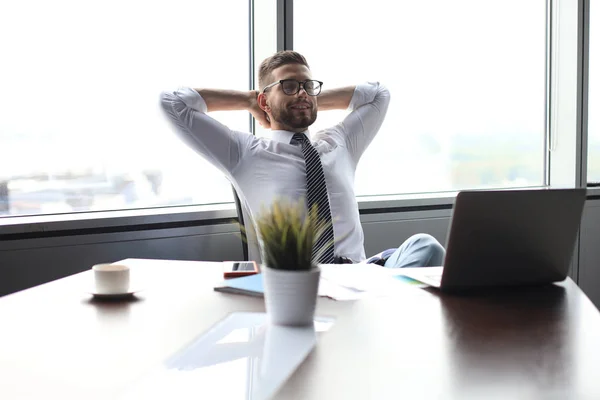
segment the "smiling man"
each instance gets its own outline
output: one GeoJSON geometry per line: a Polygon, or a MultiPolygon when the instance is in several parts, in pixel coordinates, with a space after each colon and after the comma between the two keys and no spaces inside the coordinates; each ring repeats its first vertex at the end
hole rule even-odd
{"type": "MultiPolygon", "coordinates": [[[[259,69],[259,91],[238,91],[183,88],[170,93],[163,93],[161,99],[162,106],[169,118],[174,122],[181,137],[188,145],[223,172],[235,188],[243,204],[253,220],[263,207],[280,198],[295,199],[304,198],[309,206],[317,205],[319,216],[323,221],[333,223],[320,242],[315,244],[314,253],[333,238],[336,244],[323,253],[317,261],[323,263],[352,263],[365,261],[364,238],[354,191],[354,176],[359,159],[378,131],[384,119],[390,99],[389,91],[378,83],[366,83],[351,87],[322,90],[323,83],[313,78],[307,62],[303,56],[294,51],[282,51],[264,60],[259,69]],[[272,129],[272,139],[259,138],[244,132],[233,131],[210,117],[207,111],[248,110],[263,127],[272,129]],[[317,112],[334,109],[350,109],[348,114],[338,125],[312,134],[307,130],[316,120],[317,112]]],[[[409,238],[397,249],[391,249],[369,260],[388,267],[427,266],[441,265],[445,253],[443,248],[431,235],[419,234],[409,238]]]]}

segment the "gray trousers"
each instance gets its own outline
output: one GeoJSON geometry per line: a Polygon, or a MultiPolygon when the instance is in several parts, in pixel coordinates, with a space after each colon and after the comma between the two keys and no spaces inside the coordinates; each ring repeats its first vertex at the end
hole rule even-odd
{"type": "Polygon", "coordinates": [[[392,268],[415,267],[442,266],[445,255],[445,249],[433,236],[426,234],[415,234],[409,238],[397,249],[393,252],[385,262],[385,267],[392,268]]]}

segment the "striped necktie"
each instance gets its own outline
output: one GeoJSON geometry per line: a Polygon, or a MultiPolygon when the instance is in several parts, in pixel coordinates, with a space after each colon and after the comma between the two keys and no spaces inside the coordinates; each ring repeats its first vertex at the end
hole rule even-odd
{"type": "Polygon", "coordinates": [[[318,218],[322,223],[326,224],[326,228],[320,238],[313,246],[313,255],[317,253],[323,246],[329,244],[318,260],[312,260],[321,263],[334,263],[334,248],[333,244],[334,236],[331,212],[327,192],[327,188],[322,165],[318,153],[304,133],[297,133],[292,137],[291,144],[301,144],[305,162],[307,189],[307,205],[310,210],[316,204],[318,218]]]}

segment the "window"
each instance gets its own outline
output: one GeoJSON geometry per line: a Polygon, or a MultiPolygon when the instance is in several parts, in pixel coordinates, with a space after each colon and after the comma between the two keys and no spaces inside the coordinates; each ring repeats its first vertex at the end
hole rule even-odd
{"type": "MultiPolygon", "coordinates": [[[[207,0],[178,0],[174,2],[83,2],[60,0],[50,3],[37,0],[25,3],[15,2],[0,15],[0,34],[3,53],[0,108],[0,216],[8,216],[232,202],[232,188],[222,174],[178,140],[158,104],[158,93],[181,86],[247,89],[260,61],[277,50],[277,0],[215,2],[207,0]]],[[[547,96],[546,21],[547,1],[434,0],[430,2],[374,0],[370,2],[333,0],[324,2],[306,0],[293,2],[294,49],[306,55],[315,78],[325,82],[325,89],[378,79],[392,90],[392,100],[385,124],[363,157],[356,176],[357,195],[373,195],[453,191],[458,189],[536,186],[546,184],[546,121],[547,96]],[[324,39],[321,28],[327,25],[328,37],[324,39]]],[[[588,180],[600,182],[600,131],[596,110],[595,74],[590,74],[588,180]]],[[[247,112],[223,112],[210,114],[235,130],[249,131],[249,117],[247,112]]],[[[313,130],[336,124],[345,112],[321,112],[313,130]]],[[[600,41],[592,21],[590,32],[590,72],[599,68],[594,44],[600,41]]],[[[256,135],[270,135],[256,126],[256,135]]]]}
{"type": "MultiPolygon", "coordinates": [[[[220,2],[205,0],[184,0],[153,2],[112,0],[100,2],[59,0],[50,2],[39,0],[31,2],[13,2],[0,13],[0,40],[2,51],[0,138],[0,215],[41,214],[233,201],[231,186],[220,172],[203,160],[178,140],[159,107],[159,92],[181,86],[241,89],[248,88],[249,74],[249,16],[247,0],[220,2]]],[[[248,113],[213,113],[219,120],[234,129],[248,130],[248,113]]]]}
{"type": "Polygon", "coordinates": [[[589,50],[588,103],[588,176],[587,175],[588,182],[600,184],[600,116],[598,115],[600,111],[600,103],[598,97],[600,93],[598,69],[600,69],[600,13],[597,2],[590,2],[589,50]]]}
{"type": "MultiPolygon", "coordinates": [[[[262,0],[253,2],[254,6],[254,74],[255,89],[258,89],[258,74],[260,65],[263,60],[273,55],[277,50],[277,0],[262,0]]],[[[254,123],[254,132],[256,136],[270,138],[271,136],[271,130],[262,128],[259,123],[254,123]]]]}
{"type": "MultiPolygon", "coordinates": [[[[356,175],[356,195],[413,193],[475,188],[535,186],[544,184],[545,159],[546,55],[546,2],[513,0],[498,2],[474,0],[441,0],[422,2],[408,0],[332,1],[303,0],[294,4],[294,49],[305,55],[315,78],[325,82],[324,89],[371,80],[380,81],[390,89],[392,98],[386,119],[377,137],[363,156],[356,175]],[[324,25],[329,33],[329,39],[323,39],[324,25]]],[[[313,130],[334,124],[343,118],[344,112],[321,113],[313,130]]]]}

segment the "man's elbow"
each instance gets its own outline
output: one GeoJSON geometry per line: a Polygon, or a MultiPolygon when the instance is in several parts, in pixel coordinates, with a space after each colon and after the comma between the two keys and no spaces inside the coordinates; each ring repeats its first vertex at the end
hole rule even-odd
{"type": "Polygon", "coordinates": [[[386,112],[388,106],[391,99],[391,95],[389,89],[382,84],[378,83],[377,91],[375,97],[373,101],[374,106],[381,111],[386,112]]]}
{"type": "Polygon", "coordinates": [[[169,117],[176,120],[180,120],[183,116],[187,107],[184,100],[174,92],[165,91],[160,94],[160,106],[169,117]]]}
{"type": "Polygon", "coordinates": [[[164,91],[160,93],[160,97],[159,98],[160,104],[163,109],[163,110],[168,111],[173,109],[173,104],[176,102],[177,98],[174,94],[173,92],[164,91]]]}
{"type": "Polygon", "coordinates": [[[387,99],[388,103],[390,99],[390,93],[389,89],[385,86],[381,84],[379,84],[376,96],[376,98],[379,97],[386,99],[387,99]]]}

